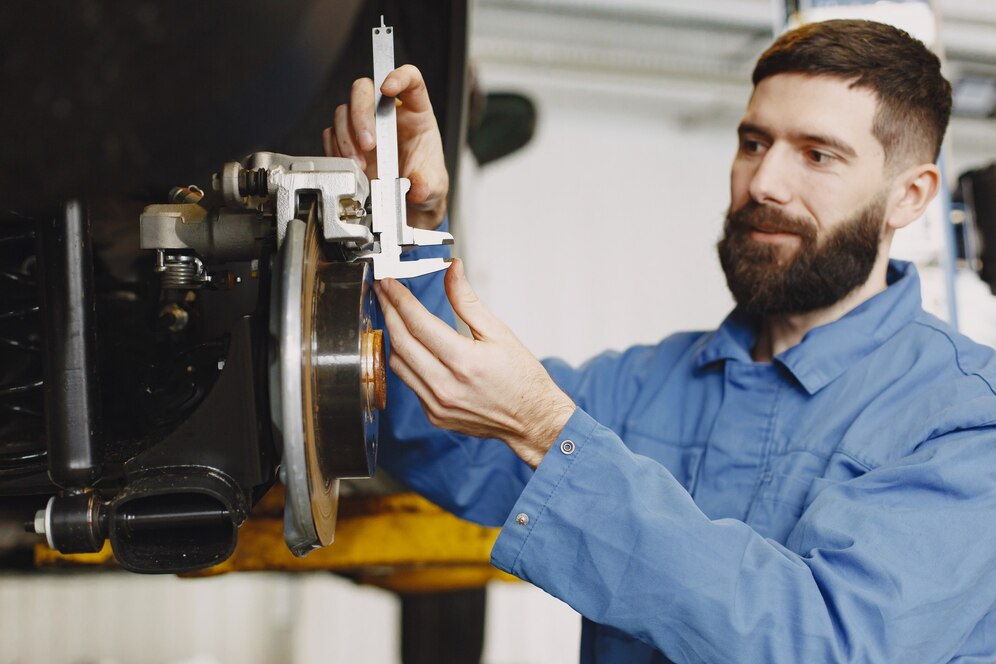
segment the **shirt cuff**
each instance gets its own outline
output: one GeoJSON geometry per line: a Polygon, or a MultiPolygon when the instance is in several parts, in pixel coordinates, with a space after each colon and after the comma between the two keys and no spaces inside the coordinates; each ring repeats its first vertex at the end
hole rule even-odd
{"type": "Polygon", "coordinates": [[[541,525],[549,502],[554,496],[571,467],[583,456],[598,425],[592,417],[580,408],[576,408],[572,415],[526,485],[506,520],[492,549],[491,562],[494,566],[513,575],[521,576],[516,570],[516,564],[533,531],[541,525]]]}

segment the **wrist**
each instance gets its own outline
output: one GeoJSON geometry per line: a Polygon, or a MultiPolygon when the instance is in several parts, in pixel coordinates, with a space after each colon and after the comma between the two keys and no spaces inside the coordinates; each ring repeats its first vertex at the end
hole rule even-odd
{"type": "Polygon", "coordinates": [[[532,468],[536,468],[550,449],[576,409],[576,404],[557,388],[557,396],[545,401],[542,407],[535,409],[533,415],[527,421],[525,430],[514,440],[506,441],[519,457],[532,468]]]}

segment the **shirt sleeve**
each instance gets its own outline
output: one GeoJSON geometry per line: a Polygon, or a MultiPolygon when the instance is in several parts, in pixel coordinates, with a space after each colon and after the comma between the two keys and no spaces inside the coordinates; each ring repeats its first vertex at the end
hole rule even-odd
{"type": "Polygon", "coordinates": [[[675,662],[949,662],[996,600],[996,569],[992,553],[996,546],[996,448],[993,428],[950,433],[891,466],[870,470],[856,479],[824,487],[800,519],[784,546],[760,536],[740,520],[707,518],[663,465],[628,450],[618,436],[578,409],[521,494],[504,525],[492,553],[492,564],[544,589],[595,622],[613,627],[657,648],[675,662]]]}
{"type": "Polygon", "coordinates": [[[609,351],[602,353],[587,361],[579,368],[572,367],[562,360],[554,358],[545,359],[542,363],[559,387],[581,408],[585,410],[596,420],[613,431],[620,432],[623,424],[629,416],[644,383],[645,376],[652,366],[659,376],[664,370],[663,355],[667,354],[676,362],[680,354],[673,352],[662,353],[662,347],[668,351],[683,350],[686,343],[677,343],[677,337],[690,335],[677,335],[657,346],[635,346],[623,352],[609,351]]]}

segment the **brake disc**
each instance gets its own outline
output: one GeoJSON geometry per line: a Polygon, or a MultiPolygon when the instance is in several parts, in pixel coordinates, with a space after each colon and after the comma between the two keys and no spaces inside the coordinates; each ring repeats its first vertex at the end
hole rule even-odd
{"type": "Polygon", "coordinates": [[[385,406],[386,386],[382,331],[373,329],[374,314],[371,267],[365,262],[325,261],[320,233],[313,209],[307,221],[291,220],[274,269],[270,325],[273,344],[270,363],[271,417],[283,447],[280,477],[285,486],[285,541],[293,553],[300,556],[333,542],[340,479],[372,477],[376,460],[377,412],[385,406]]]}

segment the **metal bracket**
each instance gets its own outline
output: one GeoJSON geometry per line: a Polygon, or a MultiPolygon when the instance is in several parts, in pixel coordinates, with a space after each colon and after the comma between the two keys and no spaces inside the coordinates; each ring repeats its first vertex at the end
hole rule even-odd
{"type": "Polygon", "coordinates": [[[371,230],[363,221],[365,214],[363,204],[369,193],[368,179],[352,159],[335,157],[293,156],[269,152],[256,152],[245,158],[242,163],[234,162],[226,163],[214,186],[222,191],[226,202],[231,205],[246,208],[259,208],[266,197],[275,201],[276,224],[278,248],[283,243],[288,223],[299,216],[299,203],[301,194],[314,195],[319,203],[319,220],[324,241],[345,243],[360,247],[371,244],[375,239],[371,230]],[[240,180],[248,172],[265,171],[266,191],[245,192],[240,180]]]}

